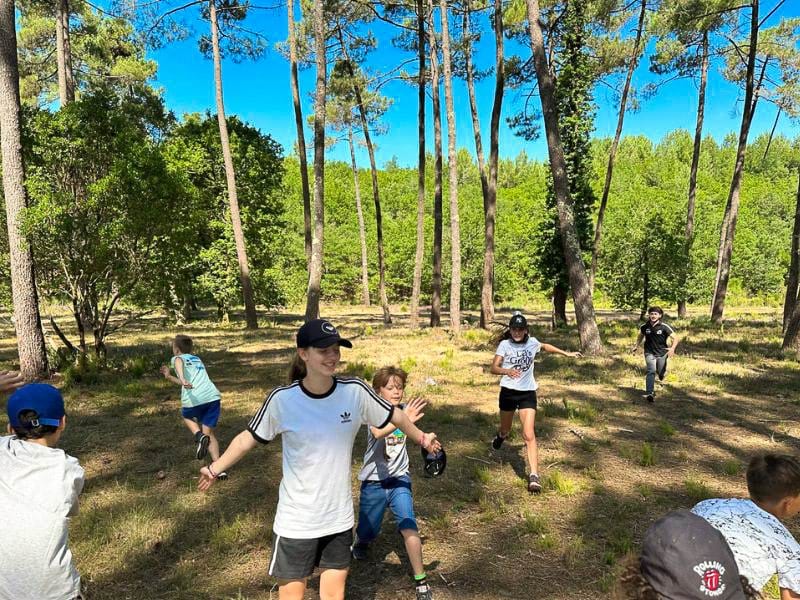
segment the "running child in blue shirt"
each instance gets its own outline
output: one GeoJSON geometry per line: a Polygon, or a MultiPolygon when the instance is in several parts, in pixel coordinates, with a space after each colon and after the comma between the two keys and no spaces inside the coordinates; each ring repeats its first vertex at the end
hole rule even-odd
{"type": "Polygon", "coordinates": [[[182,415],[185,424],[192,433],[196,444],[196,459],[201,460],[208,454],[214,462],[219,458],[219,443],[214,433],[220,414],[220,393],[209,377],[206,369],[201,359],[192,353],[193,341],[189,336],[180,334],[174,338],[172,345],[173,355],[169,367],[163,365],[161,372],[165,378],[181,386],[182,415]],[[176,376],[171,375],[170,366],[174,371],[176,376]]]}
{"type": "MultiPolygon", "coordinates": [[[[412,568],[417,600],[433,600],[433,594],[427,581],[423,563],[422,546],[414,513],[408,454],[406,448],[406,435],[390,423],[381,428],[369,426],[367,432],[367,447],[364,457],[364,464],[357,478],[362,481],[360,496],[358,525],[356,531],[357,540],[353,547],[353,557],[359,560],[366,560],[369,544],[375,540],[380,532],[384,513],[387,506],[392,510],[399,532],[402,536],[412,568]]],[[[407,375],[405,371],[396,367],[390,366],[379,369],[374,375],[372,385],[378,395],[404,411],[411,423],[415,423],[424,416],[423,409],[427,404],[422,398],[415,398],[406,404],[402,403],[407,375]]]]}

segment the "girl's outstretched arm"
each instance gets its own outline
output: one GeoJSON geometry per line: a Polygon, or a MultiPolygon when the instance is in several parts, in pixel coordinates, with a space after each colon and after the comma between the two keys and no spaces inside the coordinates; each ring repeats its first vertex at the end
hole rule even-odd
{"type": "Polygon", "coordinates": [[[258,445],[258,442],[253,436],[250,431],[246,430],[238,434],[230,444],[221,457],[206,467],[202,467],[200,471],[200,479],[197,487],[202,491],[207,491],[219,474],[233,466],[238,462],[251,450],[258,445]]]}
{"type": "Polygon", "coordinates": [[[437,439],[435,433],[424,433],[412,422],[404,411],[395,409],[391,418],[391,422],[411,439],[430,452],[435,452],[441,449],[441,445],[437,439]]]}
{"type": "Polygon", "coordinates": [[[562,350],[550,344],[542,343],[542,348],[544,351],[558,354],[566,356],[575,358],[582,357],[582,353],[577,351],[575,352],[570,352],[562,350]]]}

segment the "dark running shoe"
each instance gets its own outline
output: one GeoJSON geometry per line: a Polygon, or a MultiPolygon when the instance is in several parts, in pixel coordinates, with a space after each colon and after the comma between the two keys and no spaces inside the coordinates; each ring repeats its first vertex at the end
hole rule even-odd
{"type": "Polygon", "coordinates": [[[530,493],[537,494],[541,493],[542,487],[538,474],[531,473],[528,478],[528,490],[530,493]]]}
{"type": "Polygon", "coordinates": [[[650,403],[654,403],[654,394],[647,394],[645,397],[647,402],[650,403]]]}
{"type": "Polygon", "coordinates": [[[208,448],[210,441],[210,437],[207,435],[199,432],[195,436],[195,441],[197,442],[196,455],[196,459],[201,460],[207,455],[208,448]]]}
{"type": "Polygon", "coordinates": [[[494,439],[492,440],[491,445],[494,450],[499,450],[501,447],[506,438],[497,433],[494,439]]]}
{"type": "Polygon", "coordinates": [[[431,588],[427,583],[425,584],[416,586],[416,600],[433,600],[433,593],[431,588]]]}
{"type": "Polygon", "coordinates": [[[352,549],[352,555],[354,559],[359,560],[366,560],[368,556],[368,546],[367,544],[356,542],[352,549]]]}
{"type": "Polygon", "coordinates": [[[217,479],[221,481],[224,481],[228,479],[228,475],[226,471],[223,471],[217,475],[217,479]]]}

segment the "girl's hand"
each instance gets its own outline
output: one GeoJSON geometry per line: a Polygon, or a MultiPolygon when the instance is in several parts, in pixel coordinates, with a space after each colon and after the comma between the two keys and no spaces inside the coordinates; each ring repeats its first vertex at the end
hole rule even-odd
{"type": "Polygon", "coordinates": [[[425,412],[421,412],[427,404],[427,401],[421,398],[417,397],[414,398],[405,406],[404,411],[411,422],[415,423],[423,417],[425,412]]]}
{"type": "Polygon", "coordinates": [[[521,371],[515,368],[511,368],[506,370],[506,375],[513,379],[516,379],[520,377],[522,373],[521,371]]]}
{"type": "Polygon", "coordinates": [[[582,357],[582,353],[578,351],[574,352],[568,352],[567,355],[574,358],[578,358],[582,357]]]}
{"type": "Polygon", "coordinates": [[[421,445],[427,452],[432,453],[438,452],[442,447],[440,442],[436,438],[436,433],[423,433],[421,445]]]}
{"type": "Polygon", "coordinates": [[[0,372],[0,393],[10,392],[20,387],[24,384],[24,380],[19,372],[11,371],[6,371],[4,372],[0,372]]]}
{"type": "Polygon", "coordinates": [[[161,374],[165,377],[167,377],[170,373],[170,368],[167,366],[163,366],[159,368],[161,374]]]}
{"type": "Polygon", "coordinates": [[[192,389],[193,387],[193,386],[190,382],[183,380],[182,381],[182,386],[186,389],[192,389]]]}
{"type": "Polygon", "coordinates": [[[675,352],[675,350],[671,348],[668,351],[666,356],[669,358],[671,358],[674,356],[675,352]]]}
{"type": "Polygon", "coordinates": [[[630,352],[631,354],[635,354],[637,352],[639,345],[638,347],[638,344],[632,347],[630,352]]]}
{"type": "Polygon", "coordinates": [[[216,479],[211,473],[208,467],[205,466],[200,469],[200,478],[198,484],[198,489],[204,492],[208,490],[216,479]]]}

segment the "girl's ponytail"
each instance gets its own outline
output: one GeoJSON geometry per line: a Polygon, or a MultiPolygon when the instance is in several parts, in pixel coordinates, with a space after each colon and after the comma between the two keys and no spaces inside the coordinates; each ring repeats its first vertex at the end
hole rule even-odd
{"type": "Polygon", "coordinates": [[[289,382],[293,382],[305,378],[307,374],[307,371],[305,363],[296,351],[290,364],[288,374],[289,382]]]}

